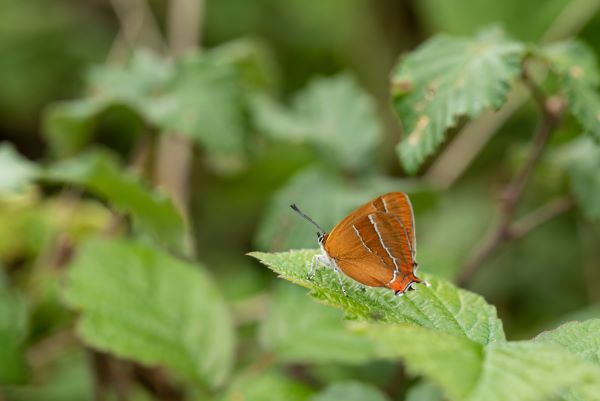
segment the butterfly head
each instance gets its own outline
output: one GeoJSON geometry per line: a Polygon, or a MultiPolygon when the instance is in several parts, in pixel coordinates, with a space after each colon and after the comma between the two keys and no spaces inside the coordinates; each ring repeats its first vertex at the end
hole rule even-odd
{"type": "Polygon", "coordinates": [[[319,231],[317,233],[317,237],[319,244],[323,244],[325,240],[327,234],[325,232],[319,231]]]}

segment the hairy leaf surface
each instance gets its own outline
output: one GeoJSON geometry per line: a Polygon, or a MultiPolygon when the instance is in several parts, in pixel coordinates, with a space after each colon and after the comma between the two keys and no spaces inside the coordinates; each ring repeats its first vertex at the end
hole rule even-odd
{"type": "Polygon", "coordinates": [[[497,341],[504,341],[504,334],[501,321],[497,317],[495,308],[485,302],[483,298],[471,292],[457,288],[448,282],[425,274],[418,274],[430,281],[431,287],[420,285],[416,291],[408,292],[402,297],[398,297],[389,289],[367,287],[363,289],[354,281],[344,276],[343,283],[348,295],[344,294],[334,271],[327,268],[318,269],[314,278],[310,281],[307,277],[312,258],[317,252],[313,250],[297,250],[288,252],[270,254],[257,252],[251,254],[285,279],[311,289],[311,295],[328,304],[341,308],[352,317],[374,321],[376,320],[393,323],[409,323],[436,331],[462,336],[480,344],[486,344],[497,341]]]}
{"type": "Polygon", "coordinates": [[[438,35],[426,42],[413,52],[402,58],[393,72],[391,80],[393,103],[404,130],[404,137],[398,148],[398,154],[406,170],[410,173],[414,173],[429,155],[434,153],[444,139],[446,130],[456,124],[461,116],[475,118],[483,111],[490,108],[497,109],[504,104],[512,80],[521,72],[521,60],[524,47],[519,43],[507,38],[498,30],[489,30],[481,33],[473,38],[466,38],[438,35]]]}
{"type": "Polygon", "coordinates": [[[190,264],[174,258],[145,244],[131,241],[97,239],[86,243],[70,266],[68,283],[65,294],[68,303],[82,313],[77,329],[83,341],[96,348],[149,365],[164,365],[195,381],[213,386],[221,384],[229,374],[233,362],[234,333],[231,319],[222,296],[202,266],[190,264]]]}

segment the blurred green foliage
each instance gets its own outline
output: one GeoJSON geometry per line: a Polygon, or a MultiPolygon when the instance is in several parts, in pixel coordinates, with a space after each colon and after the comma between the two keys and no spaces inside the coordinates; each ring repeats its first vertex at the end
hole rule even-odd
{"type": "Polygon", "coordinates": [[[599,96],[600,2],[593,0],[511,0],[493,3],[470,0],[334,0],[321,2],[261,0],[207,0],[198,23],[201,46],[178,55],[168,53],[174,23],[169,12],[176,0],[89,1],[0,0],[0,227],[0,399],[19,400],[333,400],[596,400],[600,391],[598,319],[600,315],[600,177],[600,100],[599,96]],[[356,206],[390,190],[409,193],[416,216],[419,274],[433,283],[399,298],[387,289],[362,288],[344,276],[345,296],[333,270],[319,269],[314,280],[306,280],[307,266],[317,246],[315,229],[288,209],[295,202],[328,231],[356,206]],[[460,290],[453,282],[503,217],[503,188],[522,169],[535,145],[531,133],[545,116],[544,102],[566,106],[513,215],[518,229],[540,217],[544,223],[509,241],[486,259],[460,290]],[[167,188],[158,185],[157,172],[173,172],[183,155],[173,153],[167,166],[159,158],[165,139],[176,133],[185,139],[192,160],[182,173],[189,198],[183,202],[167,188]],[[573,203],[558,215],[544,221],[544,206],[558,199],[573,203]],[[479,115],[476,138],[461,130],[479,115]],[[530,100],[524,94],[532,82],[541,90],[530,100]],[[506,119],[489,122],[503,106],[506,119]],[[309,291],[277,279],[273,272],[309,291]]]}

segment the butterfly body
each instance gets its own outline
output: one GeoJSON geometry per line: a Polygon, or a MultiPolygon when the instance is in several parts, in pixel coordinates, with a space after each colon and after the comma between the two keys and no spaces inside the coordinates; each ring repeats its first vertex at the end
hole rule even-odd
{"type": "Polygon", "coordinates": [[[401,192],[392,192],[381,196],[359,207],[336,225],[330,233],[319,233],[319,243],[322,253],[316,257],[313,263],[319,263],[341,271],[354,280],[364,285],[374,287],[388,287],[400,296],[415,283],[424,282],[415,275],[417,264],[415,260],[416,251],[415,228],[412,208],[408,196],[401,192]]]}

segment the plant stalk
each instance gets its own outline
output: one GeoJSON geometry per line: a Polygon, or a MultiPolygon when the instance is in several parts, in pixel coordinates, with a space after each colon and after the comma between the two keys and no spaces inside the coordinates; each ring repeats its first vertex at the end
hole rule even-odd
{"type": "Polygon", "coordinates": [[[541,120],[533,139],[531,147],[524,164],[514,177],[501,193],[499,209],[500,213],[499,223],[492,233],[467,262],[457,277],[457,283],[462,286],[469,282],[485,261],[495,253],[497,249],[506,243],[522,236],[546,220],[546,218],[555,216],[554,208],[558,212],[563,212],[569,209],[563,202],[555,203],[551,209],[552,213],[544,212],[541,219],[539,210],[522,219],[520,223],[514,226],[513,219],[518,205],[529,182],[535,168],[538,163],[551,135],[559,125],[565,105],[563,100],[558,97],[547,98],[532,80],[526,74],[524,78],[541,110],[541,120]],[[519,233],[517,237],[514,233],[519,233]]]}

